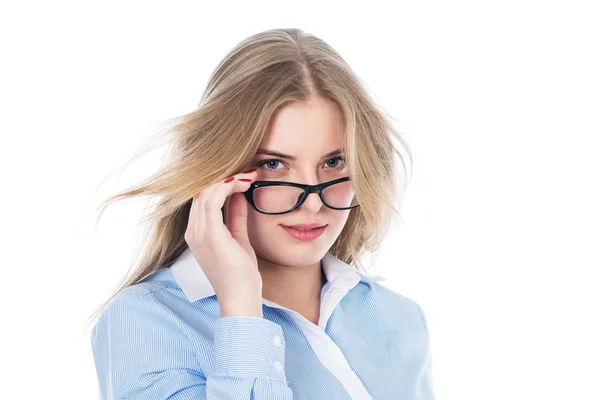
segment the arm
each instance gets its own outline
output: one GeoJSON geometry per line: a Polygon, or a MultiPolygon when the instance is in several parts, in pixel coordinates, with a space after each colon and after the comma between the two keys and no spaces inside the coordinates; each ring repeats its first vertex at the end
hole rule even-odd
{"type": "Polygon", "coordinates": [[[272,321],[254,317],[228,317],[217,319],[214,330],[214,369],[207,377],[201,369],[196,357],[209,353],[210,345],[202,349],[191,341],[183,329],[182,323],[168,307],[152,298],[133,294],[120,296],[110,303],[92,330],[91,339],[94,360],[102,399],[140,399],[200,400],[293,399],[291,389],[287,386],[283,367],[285,348],[281,327],[272,321]],[[278,362],[282,365],[281,371],[277,370],[278,362]],[[273,340],[278,335],[280,340],[273,340]]]}
{"type": "Polygon", "coordinates": [[[429,332],[426,319],[422,309],[417,303],[417,307],[423,324],[423,332],[426,342],[424,358],[425,361],[419,377],[419,381],[417,382],[416,391],[419,400],[435,400],[435,394],[433,388],[433,383],[432,362],[429,332]]]}
{"type": "Polygon", "coordinates": [[[206,383],[208,399],[253,399],[292,400],[292,393],[286,382],[284,368],[285,345],[281,326],[264,318],[237,316],[222,317],[216,322],[214,334],[214,346],[215,368],[206,383]]]}

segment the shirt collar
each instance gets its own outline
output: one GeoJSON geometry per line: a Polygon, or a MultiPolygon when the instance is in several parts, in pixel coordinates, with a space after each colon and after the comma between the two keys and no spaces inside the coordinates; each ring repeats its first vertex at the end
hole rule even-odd
{"type": "MultiPolygon", "coordinates": [[[[193,302],[216,294],[204,272],[195,258],[189,246],[175,261],[170,267],[171,273],[189,301],[193,302]]],[[[322,259],[322,267],[328,281],[333,286],[342,289],[349,289],[355,286],[359,281],[368,282],[376,282],[388,279],[382,276],[366,274],[349,265],[328,252],[322,259]]],[[[262,302],[266,304],[266,299],[262,302]]]]}

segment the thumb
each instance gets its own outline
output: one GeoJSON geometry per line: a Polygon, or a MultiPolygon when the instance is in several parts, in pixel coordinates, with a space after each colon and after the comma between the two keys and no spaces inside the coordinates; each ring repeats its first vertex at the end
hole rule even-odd
{"type": "Polygon", "coordinates": [[[248,242],[247,219],[247,203],[244,197],[243,193],[237,192],[230,196],[227,213],[227,227],[233,238],[237,240],[241,244],[248,242]]]}

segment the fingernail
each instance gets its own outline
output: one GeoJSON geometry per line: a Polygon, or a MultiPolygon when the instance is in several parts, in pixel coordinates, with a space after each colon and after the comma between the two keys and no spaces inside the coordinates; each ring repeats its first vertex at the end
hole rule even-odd
{"type": "Polygon", "coordinates": [[[239,179],[239,181],[247,182],[251,182],[253,180],[249,179],[239,179]]]}
{"type": "Polygon", "coordinates": [[[224,182],[224,183],[228,183],[234,180],[234,177],[231,177],[227,178],[224,182]]]}
{"type": "Polygon", "coordinates": [[[253,169],[243,172],[245,175],[245,173],[249,173],[253,172],[257,170],[255,167],[254,169],[253,169]]]}

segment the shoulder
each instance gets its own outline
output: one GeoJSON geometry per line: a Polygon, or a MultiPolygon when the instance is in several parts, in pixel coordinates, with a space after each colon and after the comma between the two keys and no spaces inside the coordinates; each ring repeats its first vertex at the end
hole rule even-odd
{"type": "MultiPolygon", "coordinates": [[[[183,295],[178,287],[170,284],[168,280],[157,279],[154,277],[123,289],[107,303],[93,326],[90,338],[93,357],[102,391],[105,397],[109,393],[121,398],[131,398],[125,394],[144,394],[147,390],[170,389],[159,385],[173,383],[173,374],[180,374],[181,383],[193,381],[203,382],[204,378],[202,370],[198,364],[198,348],[192,340],[190,325],[186,322],[192,319],[192,305],[183,295]],[[163,382],[149,386],[149,377],[163,382]]],[[[144,398],[155,398],[155,396],[144,396],[144,398]]]]}
{"type": "Polygon", "coordinates": [[[419,329],[423,329],[426,334],[429,334],[424,311],[418,301],[386,286],[378,282],[372,282],[368,284],[372,289],[372,293],[378,309],[383,316],[394,321],[402,321],[403,324],[410,324],[419,329]]]}
{"type": "Polygon", "coordinates": [[[179,287],[168,276],[171,272],[164,269],[155,272],[140,282],[123,289],[108,302],[100,314],[92,329],[91,336],[92,342],[104,337],[109,328],[111,334],[124,334],[142,330],[158,332],[159,331],[172,333],[183,328],[180,317],[181,311],[185,312],[185,308],[188,303],[179,287]]]}

